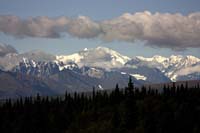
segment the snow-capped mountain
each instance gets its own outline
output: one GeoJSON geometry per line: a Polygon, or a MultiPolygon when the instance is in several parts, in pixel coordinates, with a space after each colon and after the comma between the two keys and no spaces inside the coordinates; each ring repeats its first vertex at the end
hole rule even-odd
{"type": "MultiPolygon", "coordinates": [[[[101,68],[90,67],[84,66],[80,68],[75,64],[65,64],[61,62],[56,61],[52,62],[35,62],[35,61],[24,58],[12,71],[19,74],[23,77],[27,75],[31,77],[38,78],[46,84],[47,84],[51,91],[52,91],[58,94],[63,94],[67,90],[68,92],[72,92],[77,91],[77,92],[92,91],[93,86],[94,88],[102,90],[103,88],[112,89],[114,85],[118,83],[121,87],[125,87],[127,85],[128,77],[129,79],[129,74],[123,74],[123,76],[120,72],[114,71],[106,71],[105,69],[101,68]]],[[[141,81],[137,81],[137,79],[133,78],[134,83],[138,86],[142,84],[142,82],[141,81]]],[[[1,91],[1,86],[0,89],[1,91]]]]}
{"type": "Polygon", "coordinates": [[[33,50],[35,51],[32,51],[24,53],[19,54],[17,53],[9,53],[4,56],[0,56],[0,68],[5,71],[9,71],[11,70],[18,65],[19,65],[19,63],[24,61],[24,59],[30,60],[34,60],[36,62],[41,62],[39,61],[47,62],[55,60],[57,58],[54,55],[48,54],[44,52],[37,50],[33,50]]]}
{"type": "Polygon", "coordinates": [[[14,72],[30,75],[32,76],[43,77],[47,77],[51,75],[59,72],[60,70],[58,65],[56,64],[58,63],[53,62],[49,62],[41,61],[37,62],[34,60],[30,60],[26,58],[22,58],[24,59],[18,63],[20,64],[18,65],[11,70],[14,72]]]}
{"type": "MultiPolygon", "coordinates": [[[[132,76],[135,84],[139,86],[148,83],[160,83],[173,81],[186,80],[193,80],[200,79],[200,59],[193,56],[189,56],[173,55],[169,57],[164,57],[157,55],[150,58],[146,58],[141,56],[137,56],[133,58],[130,58],[108,48],[102,47],[96,47],[98,48],[85,49],[79,52],[75,53],[71,55],[62,55],[56,56],[39,51],[33,51],[21,54],[17,53],[10,53],[0,56],[0,69],[3,70],[1,75],[0,82],[5,84],[8,82],[4,80],[3,75],[7,75],[7,79],[12,78],[13,83],[17,84],[20,92],[23,86],[29,86],[30,90],[32,91],[29,93],[38,92],[33,89],[37,88],[37,81],[39,83],[38,88],[46,88],[45,94],[51,93],[63,94],[66,90],[71,91],[91,91],[93,86],[100,90],[108,88],[111,89],[117,82],[121,87],[126,86],[129,76],[132,76]],[[27,84],[22,84],[23,81],[27,81],[27,84]],[[6,71],[11,71],[8,73],[4,72],[6,71]]],[[[3,88],[0,87],[0,92],[2,89],[6,90],[6,86],[3,88]]],[[[38,90],[41,92],[43,90],[38,90]]]]}
{"type": "Polygon", "coordinates": [[[183,79],[180,77],[184,76],[186,80],[193,79],[200,79],[200,77],[196,76],[195,78],[191,75],[200,75],[196,73],[200,73],[200,59],[196,57],[192,56],[186,56],[176,55],[178,56],[173,55],[167,58],[168,57],[164,57],[156,55],[151,58],[146,58],[139,56],[136,57],[126,63],[127,66],[134,66],[136,67],[147,66],[151,68],[156,68],[158,69],[173,81],[179,80],[183,79]],[[186,76],[189,75],[191,76],[186,76]]]}
{"type": "Polygon", "coordinates": [[[67,64],[70,62],[76,63],[80,68],[84,68],[86,66],[90,68],[91,68],[89,72],[90,72],[89,76],[94,76],[94,77],[103,75],[102,72],[107,71],[119,72],[123,75],[124,73],[137,79],[138,80],[148,82],[157,82],[155,83],[170,81],[162,72],[156,68],[142,67],[136,69],[132,67],[134,66],[128,67],[127,68],[126,63],[130,61],[132,59],[108,48],[102,47],[96,47],[98,48],[86,49],[85,49],[77,53],[71,54],[73,55],[57,56],[57,61],[60,62],[64,62],[62,63],[67,64]],[[154,77],[151,76],[154,75],[154,77]]]}
{"type": "Polygon", "coordinates": [[[47,77],[62,71],[66,69],[92,78],[101,78],[105,77],[105,74],[109,72],[114,72],[123,75],[127,75],[131,76],[140,81],[154,83],[164,82],[179,80],[200,79],[200,59],[193,56],[189,56],[173,55],[169,57],[165,57],[157,55],[150,58],[146,58],[141,56],[137,56],[132,59],[117,52],[111,49],[103,47],[96,47],[98,48],[85,49],[79,52],[75,53],[71,55],[60,55],[56,56],[39,51],[33,51],[25,53],[20,54],[16,53],[9,53],[4,56],[0,57],[0,68],[5,71],[12,71],[39,77],[47,77]]]}
{"type": "Polygon", "coordinates": [[[146,58],[141,56],[137,56],[133,58],[132,59],[117,52],[108,48],[102,47],[96,47],[98,48],[86,49],[85,49],[77,53],[71,54],[73,55],[56,56],[56,60],[63,62],[66,64],[69,62],[73,62],[75,63],[80,67],[87,66],[92,67],[103,68],[106,70],[115,70],[119,71],[123,73],[123,71],[119,69],[124,68],[129,69],[129,71],[124,71],[128,74],[134,77],[134,74],[136,79],[139,75],[145,77],[143,78],[139,78],[137,79],[144,80],[148,80],[149,78],[149,82],[160,82],[163,78],[162,82],[168,78],[173,81],[180,80],[185,79],[189,80],[194,78],[195,79],[200,79],[199,74],[200,70],[199,66],[200,60],[199,58],[193,56],[189,56],[173,55],[169,57],[165,57],[158,55],[156,55],[150,58],[146,58]],[[156,77],[152,80],[153,79],[152,74],[156,77]],[[154,69],[158,69],[159,70],[152,70],[154,69]],[[161,76],[163,74],[165,77],[161,76]],[[152,72],[154,71],[154,75],[152,72]],[[156,75],[160,75],[160,76],[156,76],[156,75]],[[191,76],[186,76],[189,75],[191,76]]]}
{"type": "Polygon", "coordinates": [[[169,57],[165,57],[157,55],[150,58],[146,58],[141,56],[137,56],[132,59],[117,52],[111,49],[104,47],[96,47],[98,48],[85,49],[71,55],[60,55],[56,56],[45,53],[41,51],[33,51],[21,54],[15,53],[10,53],[0,58],[0,69],[7,71],[17,71],[17,66],[20,69],[24,69],[24,67],[29,67],[26,73],[34,74],[39,75],[47,75],[52,72],[63,71],[61,70],[68,69],[78,71],[82,68],[87,67],[91,68],[89,72],[95,75],[88,74],[92,77],[93,75],[100,76],[99,72],[106,71],[115,71],[129,74],[129,75],[134,77],[139,80],[142,80],[150,82],[164,82],[168,78],[173,81],[180,80],[200,79],[199,75],[200,71],[200,59],[193,56],[189,56],[173,55],[169,57]],[[49,68],[52,64],[55,68],[49,68]],[[103,69],[101,70],[94,70],[96,69],[103,69]],[[137,78],[142,77],[144,78],[137,78]]]}
{"type": "Polygon", "coordinates": [[[116,68],[124,66],[124,65],[130,58],[126,56],[124,56],[115,51],[105,47],[98,47],[96,48],[88,49],[86,48],[83,50],[77,53],[71,55],[65,56],[67,55],[56,56],[56,59],[64,63],[73,62],[77,64],[79,65],[77,66],[83,67],[81,66],[98,67],[103,68],[108,70],[112,68],[116,68]]]}

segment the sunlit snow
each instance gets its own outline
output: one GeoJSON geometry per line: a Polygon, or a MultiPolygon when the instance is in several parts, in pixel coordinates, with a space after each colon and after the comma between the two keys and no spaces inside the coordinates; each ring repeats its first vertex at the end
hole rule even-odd
{"type": "Polygon", "coordinates": [[[144,76],[145,75],[135,74],[129,74],[134,77],[138,80],[146,80],[148,78],[144,76]]]}

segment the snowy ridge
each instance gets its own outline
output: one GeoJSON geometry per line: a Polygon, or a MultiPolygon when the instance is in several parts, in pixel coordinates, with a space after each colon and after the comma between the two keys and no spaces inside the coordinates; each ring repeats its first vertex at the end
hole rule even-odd
{"type": "Polygon", "coordinates": [[[165,67],[167,67],[174,64],[180,64],[182,60],[184,63],[184,64],[188,65],[197,64],[195,63],[200,62],[200,59],[196,57],[190,55],[183,57],[185,56],[179,55],[172,55],[169,57],[165,57],[157,55],[154,56],[150,58],[146,58],[141,56],[136,56],[136,58],[140,59],[142,61],[153,62],[160,63],[165,67]]]}
{"type": "MultiPolygon", "coordinates": [[[[172,55],[169,57],[165,57],[158,55],[152,56],[154,57],[146,58],[141,56],[137,56],[133,58],[132,59],[117,52],[111,49],[103,47],[99,47],[95,48],[91,48],[91,49],[86,48],[83,50],[77,53],[75,53],[71,55],[67,55],[57,56],[56,59],[61,62],[65,62],[63,63],[66,64],[69,62],[73,62],[75,63],[80,67],[87,66],[92,67],[103,68],[107,70],[111,70],[114,68],[129,67],[133,69],[136,69],[141,66],[146,66],[150,68],[157,68],[169,78],[173,81],[176,81],[179,77],[180,76],[191,74],[196,72],[200,72],[199,65],[197,64],[200,64],[200,59],[196,57],[190,55],[186,56],[178,55],[172,55]],[[129,62],[133,62],[130,65],[129,62]],[[198,65],[196,66],[194,68],[194,65],[198,65]]],[[[135,75],[134,76],[139,79],[139,78],[143,80],[146,79],[143,77],[138,76],[143,74],[138,74],[140,75],[135,75]]],[[[125,73],[126,72],[121,71],[121,74],[127,74],[125,73]]],[[[126,73],[128,74],[132,74],[130,73],[126,73]]]]}
{"type": "Polygon", "coordinates": [[[194,56],[190,55],[186,56],[178,55],[172,55],[169,57],[165,57],[158,55],[148,58],[140,56],[137,56],[132,59],[117,52],[109,48],[103,47],[97,47],[95,48],[85,48],[81,51],[70,55],[62,55],[56,56],[45,53],[41,51],[36,50],[25,53],[20,54],[16,53],[9,53],[4,56],[0,57],[0,68],[5,71],[11,71],[23,66],[23,69],[27,68],[28,72],[33,73],[37,73],[37,75],[44,74],[40,72],[43,71],[49,73],[54,73],[58,71],[62,71],[65,69],[73,70],[81,69],[88,66],[88,70],[83,73],[91,77],[98,78],[102,78],[105,72],[109,72],[116,71],[123,75],[131,75],[139,80],[149,80],[153,78],[156,74],[158,79],[166,77],[174,81],[179,80],[200,79],[200,59],[194,56]]]}
{"type": "Polygon", "coordinates": [[[98,47],[96,48],[88,49],[86,48],[83,50],[77,53],[75,53],[71,55],[64,55],[56,56],[56,60],[60,61],[64,63],[73,62],[77,64],[78,64],[79,67],[85,66],[98,67],[103,67],[107,69],[118,67],[122,67],[130,58],[126,56],[124,56],[115,51],[108,48],[102,47],[98,47]]]}
{"type": "MultiPolygon", "coordinates": [[[[141,56],[136,56],[137,62],[139,64],[145,65],[151,67],[157,68],[173,81],[176,81],[177,79],[177,77],[190,74],[197,72],[200,72],[200,59],[196,57],[190,55],[186,56],[178,55],[172,55],[169,57],[165,57],[157,55],[154,56],[150,58],[146,58],[141,56]]],[[[134,60],[136,59],[133,59],[132,62],[133,62],[132,65],[134,64],[134,60]]]]}

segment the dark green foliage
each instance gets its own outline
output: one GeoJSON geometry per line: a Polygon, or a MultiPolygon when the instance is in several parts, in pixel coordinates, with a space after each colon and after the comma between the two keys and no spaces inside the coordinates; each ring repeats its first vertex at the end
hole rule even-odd
{"type": "Polygon", "coordinates": [[[91,94],[78,93],[70,94],[66,92],[65,96],[52,98],[39,96],[39,94],[35,97],[28,97],[15,100],[7,99],[0,107],[0,129],[1,133],[43,133],[47,132],[54,133],[74,133],[78,132],[85,133],[140,133],[200,133],[200,89],[198,84],[193,88],[188,88],[188,85],[184,86],[176,86],[174,82],[171,88],[165,85],[162,92],[160,93],[156,90],[150,87],[147,90],[144,86],[140,89],[135,88],[130,77],[128,85],[125,89],[120,89],[117,84],[116,87],[112,92],[100,91],[95,91],[95,87],[91,93],[91,94]]]}

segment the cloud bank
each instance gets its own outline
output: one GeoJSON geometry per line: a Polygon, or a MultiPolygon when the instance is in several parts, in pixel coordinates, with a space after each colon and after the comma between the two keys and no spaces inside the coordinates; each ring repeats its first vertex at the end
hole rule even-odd
{"type": "Polygon", "coordinates": [[[0,57],[2,57],[10,53],[17,53],[17,50],[15,48],[10,45],[2,44],[0,42],[0,57]]]}
{"type": "Polygon", "coordinates": [[[134,43],[136,41],[144,41],[146,45],[153,47],[168,48],[175,50],[183,50],[189,48],[200,48],[200,12],[197,12],[186,15],[179,14],[159,13],[152,14],[151,12],[146,11],[132,14],[126,13],[116,18],[108,20],[99,21],[95,21],[85,16],[80,16],[76,18],[64,17],[55,18],[43,17],[39,17],[24,19],[22,19],[16,16],[8,16],[6,15],[0,16],[0,32],[13,36],[21,38],[28,37],[54,38],[58,38],[63,36],[66,34],[82,39],[90,39],[95,38],[100,39],[103,41],[114,41],[114,40],[134,43]]]}
{"type": "Polygon", "coordinates": [[[82,38],[92,38],[96,37],[100,34],[100,25],[89,18],[84,16],[81,16],[77,18],[73,18],[63,17],[55,18],[41,17],[31,18],[24,20],[16,16],[7,16],[3,15],[5,16],[0,16],[0,32],[2,32],[6,34],[21,38],[27,37],[31,37],[52,38],[57,38],[62,37],[63,33],[67,33],[75,37],[82,38]]]}
{"type": "Polygon", "coordinates": [[[178,75],[186,75],[194,73],[198,73],[200,69],[200,66],[198,65],[196,66],[187,67],[177,72],[178,75]]]}

